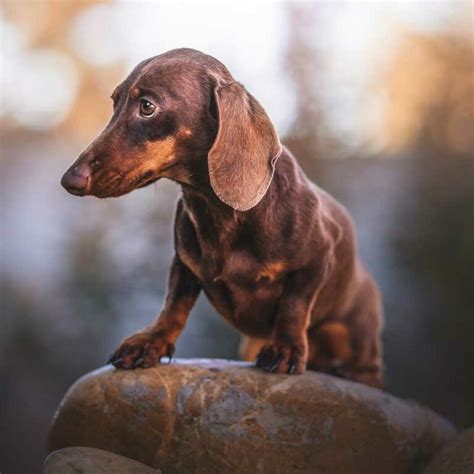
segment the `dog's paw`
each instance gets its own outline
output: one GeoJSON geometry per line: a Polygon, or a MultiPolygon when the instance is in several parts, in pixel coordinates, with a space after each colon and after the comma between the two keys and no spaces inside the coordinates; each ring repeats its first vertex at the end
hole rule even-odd
{"type": "Polygon", "coordinates": [[[125,339],[109,359],[108,362],[117,368],[124,369],[146,368],[154,366],[160,363],[162,357],[167,356],[170,362],[175,349],[174,344],[167,340],[163,333],[139,332],[125,339]]]}
{"type": "Polygon", "coordinates": [[[256,357],[256,366],[268,372],[295,374],[300,374],[304,372],[306,368],[307,350],[305,343],[295,344],[285,344],[276,342],[264,346],[256,357]]]}

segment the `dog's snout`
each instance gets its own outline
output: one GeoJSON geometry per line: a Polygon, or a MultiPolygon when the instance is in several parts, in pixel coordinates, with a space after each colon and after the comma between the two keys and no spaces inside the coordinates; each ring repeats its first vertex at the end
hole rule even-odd
{"type": "Polygon", "coordinates": [[[77,165],[69,169],[63,176],[61,181],[61,185],[70,193],[77,196],[82,196],[86,194],[90,183],[91,177],[91,168],[87,165],[77,165]]]}

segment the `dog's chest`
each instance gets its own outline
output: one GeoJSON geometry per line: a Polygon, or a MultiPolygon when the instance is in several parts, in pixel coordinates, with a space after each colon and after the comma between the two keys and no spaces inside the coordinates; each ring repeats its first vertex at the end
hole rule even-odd
{"type": "Polygon", "coordinates": [[[232,287],[246,288],[251,291],[255,291],[262,287],[266,287],[282,280],[287,270],[287,265],[283,260],[257,258],[258,250],[250,245],[244,246],[237,238],[216,239],[202,235],[194,222],[189,219],[183,219],[182,226],[177,229],[176,241],[178,254],[183,263],[196,275],[204,287],[210,287],[223,284],[232,287]]]}
{"type": "Polygon", "coordinates": [[[285,277],[288,271],[286,262],[279,260],[258,258],[255,249],[251,246],[235,245],[235,241],[229,240],[222,242],[204,238],[195,225],[187,216],[183,216],[176,230],[176,251],[181,260],[197,278],[208,298],[218,312],[243,333],[257,337],[266,337],[270,333],[278,302],[283,292],[285,277]]]}
{"type": "Polygon", "coordinates": [[[284,264],[280,262],[272,262],[262,265],[249,253],[241,251],[230,251],[220,254],[202,252],[200,256],[185,247],[179,250],[179,255],[184,264],[195,274],[208,298],[219,313],[240,331],[250,336],[259,337],[266,337],[270,334],[278,302],[283,293],[284,273],[284,264]]]}
{"type": "Polygon", "coordinates": [[[178,247],[178,254],[183,263],[194,273],[204,287],[216,287],[225,285],[231,288],[237,287],[255,292],[262,288],[270,286],[281,280],[285,272],[285,264],[280,261],[271,261],[261,264],[249,251],[217,248],[209,249],[195,241],[178,247]]]}
{"type": "Polygon", "coordinates": [[[282,282],[287,271],[287,265],[284,261],[268,258],[262,258],[262,252],[251,239],[255,236],[244,227],[239,227],[238,223],[231,222],[226,229],[227,233],[218,232],[203,219],[196,219],[191,212],[184,212],[180,214],[176,229],[176,250],[183,263],[190,269],[200,282],[203,289],[210,294],[224,296],[227,301],[232,300],[233,306],[238,306],[245,300],[254,302],[273,299],[281,293],[282,282]]]}

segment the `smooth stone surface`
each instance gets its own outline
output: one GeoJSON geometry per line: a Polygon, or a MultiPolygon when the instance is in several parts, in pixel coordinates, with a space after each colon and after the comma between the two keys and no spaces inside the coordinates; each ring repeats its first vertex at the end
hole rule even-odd
{"type": "Polygon", "coordinates": [[[113,473],[122,474],[159,474],[162,472],[135,461],[113,453],[98,449],[85,447],[71,447],[55,451],[50,454],[45,461],[43,474],[109,474],[113,473]]]}
{"type": "Polygon", "coordinates": [[[442,449],[440,453],[436,455],[426,470],[424,474],[474,474],[474,426],[458,435],[455,439],[442,449]]]}
{"type": "Polygon", "coordinates": [[[298,376],[268,374],[242,363],[217,360],[180,360],[168,365],[132,371],[117,370],[109,366],[86,375],[77,381],[66,394],[54,418],[49,437],[49,452],[68,446],[90,446],[111,451],[161,469],[165,473],[290,473],[393,474],[422,472],[429,461],[457,432],[452,424],[429,410],[413,402],[401,400],[377,389],[310,371],[298,376]]]}

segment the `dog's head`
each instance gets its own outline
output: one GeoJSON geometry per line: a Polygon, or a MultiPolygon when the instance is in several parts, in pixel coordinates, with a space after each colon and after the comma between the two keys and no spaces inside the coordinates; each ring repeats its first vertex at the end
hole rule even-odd
{"type": "Polygon", "coordinates": [[[273,125],[262,107],[240,84],[235,81],[223,64],[211,57],[192,49],[177,49],[142,62],[132,72],[113,92],[114,109],[112,118],[104,130],[79,157],[62,178],[62,184],[70,193],[81,196],[93,195],[101,198],[119,196],[154,182],[162,177],[168,177],[184,184],[195,185],[210,185],[219,199],[236,210],[246,210],[256,205],[264,195],[271,181],[275,162],[281,151],[281,146],[273,125]]]}

